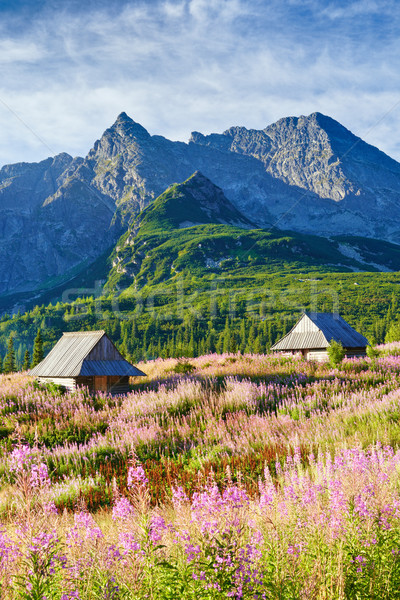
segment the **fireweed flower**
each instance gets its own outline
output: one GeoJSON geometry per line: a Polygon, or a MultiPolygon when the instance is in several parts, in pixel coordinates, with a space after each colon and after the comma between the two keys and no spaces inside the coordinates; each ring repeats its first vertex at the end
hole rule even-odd
{"type": "Polygon", "coordinates": [[[292,555],[296,557],[301,553],[301,545],[299,544],[295,544],[293,545],[289,545],[287,552],[287,553],[292,555]]]}
{"type": "Polygon", "coordinates": [[[15,561],[21,556],[21,552],[17,543],[10,539],[7,535],[4,530],[0,530],[0,573],[5,573],[10,564],[15,561]]]}
{"type": "Polygon", "coordinates": [[[184,550],[186,557],[188,563],[192,562],[201,552],[201,549],[199,545],[187,544],[184,548],[184,550]]]}
{"type": "Polygon", "coordinates": [[[134,534],[130,532],[125,531],[121,531],[118,536],[118,540],[124,554],[130,554],[128,553],[136,554],[140,553],[142,555],[145,553],[141,551],[141,545],[134,534]]]}
{"type": "MultiPolygon", "coordinates": [[[[251,498],[239,487],[232,486],[232,478],[225,477],[225,493],[212,484],[190,500],[181,488],[173,489],[174,527],[167,524],[146,505],[141,515],[131,514],[129,500],[112,510],[115,524],[111,531],[120,537],[116,545],[102,544],[103,553],[94,551],[99,529],[88,513],[79,513],[67,535],[67,553],[74,557],[65,573],[64,600],[75,600],[80,596],[71,592],[73,568],[79,577],[98,559],[112,571],[117,560],[134,567],[139,576],[147,555],[154,558],[155,548],[170,528],[174,545],[171,553],[168,545],[161,550],[170,563],[175,556],[187,563],[194,579],[212,593],[228,573],[229,582],[222,592],[229,598],[265,598],[269,575],[264,563],[271,549],[277,548],[283,571],[288,564],[294,581],[302,578],[303,562],[312,561],[314,537],[333,550],[342,543],[347,549],[343,559],[353,562],[352,570],[367,578],[374,552],[381,551],[386,559],[398,561],[399,545],[400,498],[399,491],[400,453],[378,443],[365,450],[370,438],[360,427],[360,446],[333,451],[343,443],[342,426],[344,421],[371,416],[383,436],[382,416],[398,414],[400,403],[400,357],[379,360],[377,370],[356,371],[368,363],[345,361],[346,371],[339,377],[326,365],[312,367],[324,375],[323,381],[307,381],[311,366],[301,364],[305,379],[295,374],[287,374],[289,369],[300,369],[300,360],[254,357],[247,363],[252,372],[276,377],[267,384],[230,379],[226,391],[211,393],[225,410],[223,419],[208,409],[200,383],[188,380],[172,386],[154,384],[154,389],[128,395],[114,415],[110,407],[110,427],[105,435],[99,434],[83,445],[72,444],[52,449],[32,449],[20,446],[7,456],[0,457],[2,472],[22,473],[26,482],[41,491],[46,491],[46,473],[39,470],[51,452],[54,464],[81,466],[83,457],[95,455],[96,448],[108,444],[125,453],[132,445],[160,440],[160,447],[168,447],[177,429],[182,438],[207,451],[212,443],[235,456],[243,456],[259,447],[277,447],[277,482],[266,472],[259,484],[259,495],[251,498]],[[193,400],[193,415],[208,426],[197,432],[188,418],[165,419],[153,418],[157,410],[163,417],[188,397],[193,400]],[[303,452],[308,447],[331,448],[331,452],[315,451],[306,465],[301,462],[298,439],[304,440],[303,452]],[[272,403],[276,410],[272,416],[263,410],[272,403]]],[[[18,399],[22,414],[29,414],[28,406],[34,400],[38,414],[55,414],[60,423],[72,414],[78,419],[104,419],[104,415],[97,414],[80,393],[49,401],[45,393],[33,396],[19,390],[18,399]]],[[[27,537],[25,528],[24,546],[21,541],[15,546],[0,533],[0,580],[21,562],[16,553],[19,547],[26,551],[27,537]]],[[[143,466],[128,469],[128,485],[133,497],[148,484],[143,466]]],[[[209,368],[212,374],[224,374],[221,357],[209,368]]],[[[6,409],[8,401],[0,389],[0,405],[6,409]]],[[[20,535],[9,524],[11,539],[20,535]]],[[[47,553],[52,545],[43,538],[43,547],[47,553]]],[[[32,547],[38,551],[40,540],[32,540],[32,547]]]]}
{"type": "Polygon", "coordinates": [[[38,464],[40,465],[32,464],[30,471],[30,482],[32,487],[45,487],[50,485],[50,481],[48,473],[47,465],[43,463],[38,464]]]}
{"type": "Polygon", "coordinates": [[[74,514],[74,525],[71,529],[67,531],[66,536],[67,545],[72,546],[74,545],[81,546],[87,541],[95,541],[104,537],[102,532],[95,522],[91,514],[82,511],[74,514]]]}
{"type": "Polygon", "coordinates": [[[133,492],[133,491],[137,491],[146,488],[148,484],[148,480],[143,467],[140,465],[136,467],[129,467],[128,471],[127,480],[127,485],[129,490],[133,492]]]}
{"type": "Polygon", "coordinates": [[[58,545],[59,541],[57,534],[55,530],[51,532],[41,532],[32,538],[31,542],[28,547],[28,550],[32,553],[44,552],[44,551],[52,549],[58,545]]]}
{"type": "Polygon", "coordinates": [[[9,457],[8,465],[11,472],[19,473],[29,468],[32,464],[35,458],[35,455],[30,447],[25,445],[20,445],[14,449],[11,453],[9,457]]]}
{"type": "Polygon", "coordinates": [[[47,503],[42,504],[44,505],[43,506],[44,513],[49,515],[52,514],[58,514],[58,510],[54,502],[55,501],[51,501],[47,503]]]}
{"type": "Polygon", "coordinates": [[[189,499],[184,490],[182,486],[177,486],[179,487],[172,487],[172,500],[173,504],[176,509],[189,502],[189,499]]]}
{"type": "Polygon", "coordinates": [[[112,515],[113,520],[119,520],[124,521],[131,517],[134,513],[134,509],[128,499],[124,497],[120,497],[122,498],[117,499],[113,506],[112,515]]]}
{"type": "Polygon", "coordinates": [[[165,522],[164,518],[158,515],[154,515],[150,518],[149,533],[149,537],[152,542],[155,543],[159,542],[162,539],[164,532],[168,530],[168,528],[165,522]]]}

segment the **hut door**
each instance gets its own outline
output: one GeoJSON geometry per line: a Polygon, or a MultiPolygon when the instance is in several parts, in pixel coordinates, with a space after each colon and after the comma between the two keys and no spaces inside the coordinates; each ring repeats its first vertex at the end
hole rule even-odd
{"type": "Polygon", "coordinates": [[[95,391],[98,391],[107,392],[107,376],[95,376],[95,391]]]}

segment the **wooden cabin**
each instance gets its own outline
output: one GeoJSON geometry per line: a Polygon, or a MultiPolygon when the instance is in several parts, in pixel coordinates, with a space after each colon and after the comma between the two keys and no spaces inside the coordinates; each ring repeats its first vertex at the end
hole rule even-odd
{"type": "Polygon", "coordinates": [[[88,387],[90,392],[105,392],[115,394],[125,393],[129,391],[129,378],[147,375],[125,360],[104,331],[65,332],[50,352],[38,365],[31,369],[30,374],[35,377],[41,382],[52,382],[63,386],[69,390],[74,390],[80,386],[88,387]]]}
{"type": "Polygon", "coordinates": [[[300,353],[307,359],[312,360],[323,361],[328,359],[328,347],[333,339],[334,340],[341,343],[345,351],[346,358],[366,356],[366,348],[369,344],[368,340],[354,329],[341,317],[336,313],[304,313],[295,326],[271,348],[272,351],[288,354],[300,353]]]}

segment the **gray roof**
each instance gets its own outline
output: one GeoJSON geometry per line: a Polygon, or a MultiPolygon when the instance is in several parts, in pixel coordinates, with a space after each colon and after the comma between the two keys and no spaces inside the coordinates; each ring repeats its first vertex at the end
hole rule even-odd
{"type": "Polygon", "coordinates": [[[103,376],[107,375],[130,376],[141,376],[145,375],[144,373],[129,363],[118,353],[121,359],[108,361],[85,360],[87,356],[106,333],[102,330],[100,331],[76,332],[66,332],[60,339],[49,353],[38,365],[31,369],[30,374],[34,376],[51,377],[66,377],[89,376],[96,375],[103,376]]]}
{"type": "Polygon", "coordinates": [[[146,374],[125,360],[104,360],[100,361],[94,360],[84,360],[82,364],[80,375],[83,376],[124,376],[146,376],[146,374]]]}
{"type": "Polygon", "coordinates": [[[336,313],[305,313],[291,331],[287,334],[272,347],[272,350],[291,350],[318,349],[327,348],[332,340],[339,342],[347,349],[365,347],[369,344],[368,340],[354,329],[341,317],[336,313]]]}

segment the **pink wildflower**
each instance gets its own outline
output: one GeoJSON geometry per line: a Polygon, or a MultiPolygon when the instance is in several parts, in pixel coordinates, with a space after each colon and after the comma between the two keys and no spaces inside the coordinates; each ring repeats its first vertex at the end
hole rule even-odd
{"type": "Polygon", "coordinates": [[[148,479],[142,466],[140,465],[136,467],[129,467],[128,471],[127,480],[127,486],[130,491],[137,491],[138,489],[142,489],[146,487],[148,483],[148,479]]]}
{"type": "Polygon", "coordinates": [[[134,513],[134,509],[128,499],[124,497],[120,497],[115,503],[112,512],[112,518],[115,520],[120,520],[122,521],[127,519],[134,513]]]}

